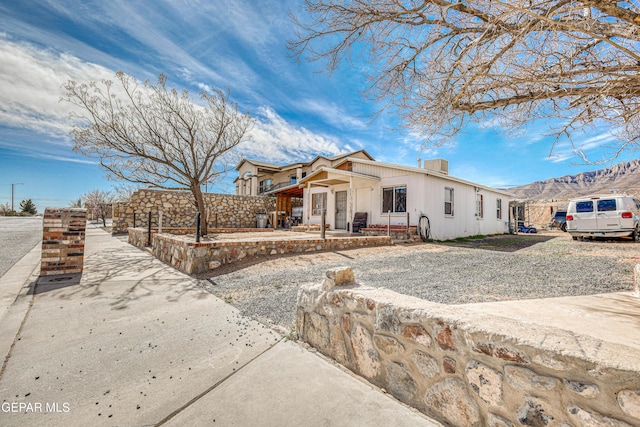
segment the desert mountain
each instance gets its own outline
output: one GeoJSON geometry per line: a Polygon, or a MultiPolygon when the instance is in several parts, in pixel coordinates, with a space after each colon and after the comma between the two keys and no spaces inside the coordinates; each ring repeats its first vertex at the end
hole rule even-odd
{"type": "Polygon", "coordinates": [[[517,199],[542,200],[564,200],[580,196],[592,194],[605,194],[610,193],[614,190],[619,193],[624,193],[640,195],[640,159],[618,164],[610,168],[550,179],[508,189],[517,199]]]}

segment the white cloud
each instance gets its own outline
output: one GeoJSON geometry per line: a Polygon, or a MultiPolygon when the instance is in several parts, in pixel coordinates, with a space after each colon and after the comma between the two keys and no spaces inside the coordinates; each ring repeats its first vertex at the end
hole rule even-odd
{"type": "Polygon", "coordinates": [[[556,163],[561,163],[575,158],[583,159],[583,155],[589,158],[601,154],[606,150],[607,144],[614,143],[618,140],[613,134],[607,132],[593,136],[584,136],[577,138],[573,138],[574,141],[564,140],[555,144],[552,151],[546,160],[556,163]]]}
{"type": "Polygon", "coordinates": [[[260,107],[256,123],[251,133],[253,140],[239,147],[245,157],[276,163],[286,163],[309,160],[319,154],[330,155],[336,155],[353,150],[350,146],[342,144],[334,137],[317,134],[303,127],[297,127],[287,122],[272,109],[268,107],[260,107]]]}
{"type": "Polygon", "coordinates": [[[0,35],[0,106],[0,125],[25,129],[57,138],[67,138],[71,123],[68,117],[74,106],[58,102],[65,92],[61,85],[69,80],[93,80],[105,78],[113,78],[114,72],[98,65],[84,62],[73,56],[38,48],[33,45],[14,42],[0,35]]]}
{"type": "Polygon", "coordinates": [[[316,100],[307,99],[296,103],[297,108],[309,112],[315,116],[320,117],[329,124],[337,128],[349,130],[353,129],[359,130],[367,128],[367,123],[346,111],[335,103],[327,103],[316,100]]]}

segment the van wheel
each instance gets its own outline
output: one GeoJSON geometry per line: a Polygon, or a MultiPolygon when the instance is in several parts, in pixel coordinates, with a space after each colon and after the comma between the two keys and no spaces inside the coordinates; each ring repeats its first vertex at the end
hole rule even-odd
{"type": "Polygon", "coordinates": [[[637,243],[638,242],[640,242],[640,230],[638,226],[637,225],[632,234],[633,241],[637,243]]]}
{"type": "Polygon", "coordinates": [[[567,231],[567,227],[566,223],[567,222],[563,223],[562,224],[560,227],[561,231],[565,232],[567,231]]]}

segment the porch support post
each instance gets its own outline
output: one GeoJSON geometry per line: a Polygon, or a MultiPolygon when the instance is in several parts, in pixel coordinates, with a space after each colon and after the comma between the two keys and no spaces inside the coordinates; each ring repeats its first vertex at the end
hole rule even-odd
{"type": "Polygon", "coordinates": [[[311,231],[310,230],[310,220],[312,205],[311,188],[311,184],[309,181],[307,184],[307,222],[307,232],[311,231]]]}
{"type": "Polygon", "coordinates": [[[349,175],[349,191],[348,195],[347,218],[347,230],[350,234],[352,231],[353,205],[353,177],[349,175]]]}

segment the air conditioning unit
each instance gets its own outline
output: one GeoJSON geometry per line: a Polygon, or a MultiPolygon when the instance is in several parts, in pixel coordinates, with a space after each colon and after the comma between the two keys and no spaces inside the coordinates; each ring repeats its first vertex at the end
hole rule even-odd
{"type": "Polygon", "coordinates": [[[448,161],[444,159],[434,159],[430,160],[423,160],[423,167],[424,169],[448,175],[448,161]]]}

